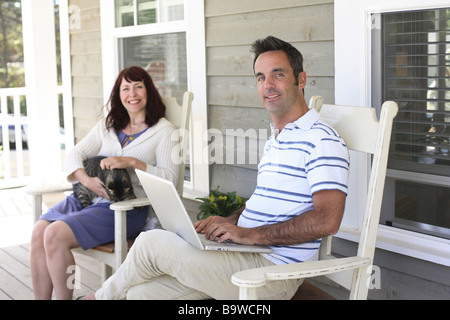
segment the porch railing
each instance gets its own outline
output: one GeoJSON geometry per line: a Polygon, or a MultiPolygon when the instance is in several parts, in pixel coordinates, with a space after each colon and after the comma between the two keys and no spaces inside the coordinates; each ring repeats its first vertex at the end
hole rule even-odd
{"type": "Polygon", "coordinates": [[[5,188],[23,185],[27,183],[29,174],[29,157],[27,145],[28,139],[28,121],[21,109],[21,101],[26,101],[26,88],[11,88],[9,89],[0,89],[0,126],[1,130],[0,170],[0,189],[5,188]]]}
{"type": "MultiPolygon", "coordinates": [[[[23,186],[30,182],[30,157],[28,148],[29,134],[28,126],[29,120],[27,117],[28,113],[26,102],[26,88],[10,88],[8,89],[0,89],[0,190],[2,189],[23,186]]],[[[59,97],[59,101],[62,101],[64,116],[60,114],[60,118],[62,118],[64,129],[61,129],[60,136],[57,138],[61,145],[61,155],[63,160],[65,153],[65,149],[69,149],[73,147],[73,122],[71,98],[71,94],[64,91],[63,86],[59,86],[55,89],[59,97]]]]}

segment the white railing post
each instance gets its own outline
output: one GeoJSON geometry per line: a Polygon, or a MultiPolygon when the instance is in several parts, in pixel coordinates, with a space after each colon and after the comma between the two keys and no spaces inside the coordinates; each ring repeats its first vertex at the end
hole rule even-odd
{"type": "Polygon", "coordinates": [[[55,36],[54,1],[50,0],[35,1],[31,0],[22,0],[23,32],[24,43],[25,75],[27,91],[28,118],[30,135],[29,140],[31,185],[47,186],[60,184],[62,180],[61,170],[55,172],[55,168],[62,168],[59,136],[59,109],[57,95],[56,43],[55,36]]]}

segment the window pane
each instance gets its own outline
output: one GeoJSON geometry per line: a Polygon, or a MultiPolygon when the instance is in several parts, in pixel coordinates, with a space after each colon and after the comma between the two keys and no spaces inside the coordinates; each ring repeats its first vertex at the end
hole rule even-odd
{"type": "MultiPolygon", "coordinates": [[[[187,76],[186,39],[186,33],[180,31],[180,33],[152,35],[138,37],[126,38],[121,40],[122,55],[121,60],[121,69],[128,66],[137,65],[146,69],[151,76],[158,90],[162,96],[175,97],[180,105],[184,94],[188,90],[187,76]]],[[[190,161],[189,156],[186,156],[186,160],[185,180],[190,182],[190,161]]],[[[188,149],[185,154],[189,155],[188,149]]]]}
{"type": "Polygon", "coordinates": [[[134,24],[134,1],[132,0],[117,0],[115,1],[116,11],[116,27],[120,27],[133,26],[134,24]]]}
{"type": "Polygon", "coordinates": [[[407,226],[416,231],[446,238],[450,238],[450,206],[450,188],[400,181],[396,181],[396,185],[395,218],[389,221],[395,226],[407,226]]]}
{"type": "Polygon", "coordinates": [[[177,21],[181,21],[184,20],[184,0],[167,0],[163,1],[165,4],[163,7],[165,12],[163,22],[177,21]]]}
{"type": "Polygon", "coordinates": [[[450,238],[450,215],[449,188],[444,187],[438,181],[440,177],[450,177],[450,14],[450,8],[442,9],[387,13],[374,15],[375,25],[380,25],[381,29],[375,27],[373,32],[374,46],[372,61],[375,66],[373,72],[373,90],[374,104],[389,100],[397,101],[400,110],[394,121],[388,167],[396,172],[401,172],[402,179],[396,180],[392,184],[388,183],[389,190],[386,196],[388,205],[382,214],[382,221],[389,225],[435,235],[441,237],[450,238]],[[395,197],[391,196],[395,190],[395,197]]]}
{"type": "Polygon", "coordinates": [[[450,176],[450,158],[449,153],[450,127],[450,19],[450,9],[427,10],[411,12],[383,14],[383,96],[384,100],[393,100],[398,102],[400,109],[394,125],[392,139],[392,149],[390,155],[390,168],[439,175],[450,176]]]}
{"type": "Polygon", "coordinates": [[[121,27],[151,24],[165,22],[180,21],[184,20],[184,0],[116,0],[115,4],[116,6],[116,27],[121,27]],[[135,20],[135,16],[137,13],[136,22],[135,20]]]}
{"type": "Polygon", "coordinates": [[[183,96],[187,89],[186,35],[183,31],[179,33],[154,35],[136,37],[121,39],[122,49],[122,62],[121,69],[128,66],[137,65],[146,69],[149,73],[162,96],[172,96],[177,98],[180,104],[183,96]]]}
{"type": "Polygon", "coordinates": [[[158,6],[157,0],[139,0],[137,1],[138,7],[138,24],[140,25],[156,23],[157,21],[157,4],[158,6]]]}

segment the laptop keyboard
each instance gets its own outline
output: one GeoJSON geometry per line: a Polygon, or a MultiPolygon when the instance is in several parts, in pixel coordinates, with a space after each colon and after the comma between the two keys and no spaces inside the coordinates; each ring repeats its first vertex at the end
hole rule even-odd
{"type": "MultiPolygon", "coordinates": [[[[206,239],[205,235],[203,234],[199,234],[199,236],[203,244],[208,245],[206,244],[211,244],[215,245],[219,244],[218,241],[218,238],[217,238],[214,240],[206,239]]],[[[225,242],[221,243],[220,244],[233,244],[235,243],[230,240],[226,240],[225,242]]]]}

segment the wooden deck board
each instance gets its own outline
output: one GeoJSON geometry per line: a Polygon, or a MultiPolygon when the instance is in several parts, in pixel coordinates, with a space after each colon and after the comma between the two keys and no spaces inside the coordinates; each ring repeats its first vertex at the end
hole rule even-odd
{"type": "MultiPolygon", "coordinates": [[[[24,188],[18,189],[0,190],[0,237],[2,241],[0,241],[0,300],[29,300],[33,299],[33,291],[29,261],[29,240],[32,228],[31,205],[31,201],[24,188]],[[15,237],[14,235],[24,232],[24,235],[15,237]]],[[[76,264],[79,268],[81,287],[75,288],[73,296],[76,297],[90,293],[101,287],[101,263],[96,260],[86,256],[78,254],[74,254],[76,264]]],[[[51,207],[63,199],[65,194],[56,194],[44,197],[44,203],[46,207],[51,207]]]]}
{"type": "Polygon", "coordinates": [[[28,266],[25,266],[17,261],[3,250],[1,248],[0,253],[0,287],[2,292],[4,293],[8,300],[28,300],[33,298],[32,292],[33,292],[31,284],[31,277],[28,266]]]}
{"type": "Polygon", "coordinates": [[[2,249],[0,249],[0,261],[2,262],[1,267],[4,271],[8,273],[12,276],[18,279],[26,286],[30,289],[32,289],[31,277],[30,272],[29,265],[23,263],[19,260],[14,257],[15,256],[10,253],[15,254],[11,249],[9,253],[2,249]]]}
{"type": "MultiPolygon", "coordinates": [[[[0,248],[0,300],[29,300],[33,299],[33,290],[28,258],[29,252],[29,244],[5,248],[0,248]]],[[[76,297],[96,291],[101,285],[101,264],[96,260],[83,255],[74,254],[76,263],[79,268],[79,278],[81,283],[79,288],[75,287],[73,296],[76,297]]]]}
{"type": "MultiPolygon", "coordinates": [[[[31,204],[29,198],[24,189],[16,189],[12,190],[0,190],[0,300],[29,300],[34,298],[29,263],[29,240],[31,236],[32,225],[31,204]],[[16,211],[12,214],[10,213],[6,214],[10,209],[12,212],[14,207],[16,211]],[[14,236],[19,233],[25,233],[19,237],[14,236]]],[[[79,289],[75,288],[73,298],[91,293],[100,288],[101,284],[101,274],[102,266],[100,262],[90,257],[80,254],[74,253],[75,261],[79,268],[81,285],[79,289]]],[[[46,207],[51,207],[63,199],[65,195],[62,194],[45,196],[43,200],[46,207]]],[[[185,203],[188,209],[191,213],[198,212],[198,203],[193,201],[189,201],[185,203]]]]}

